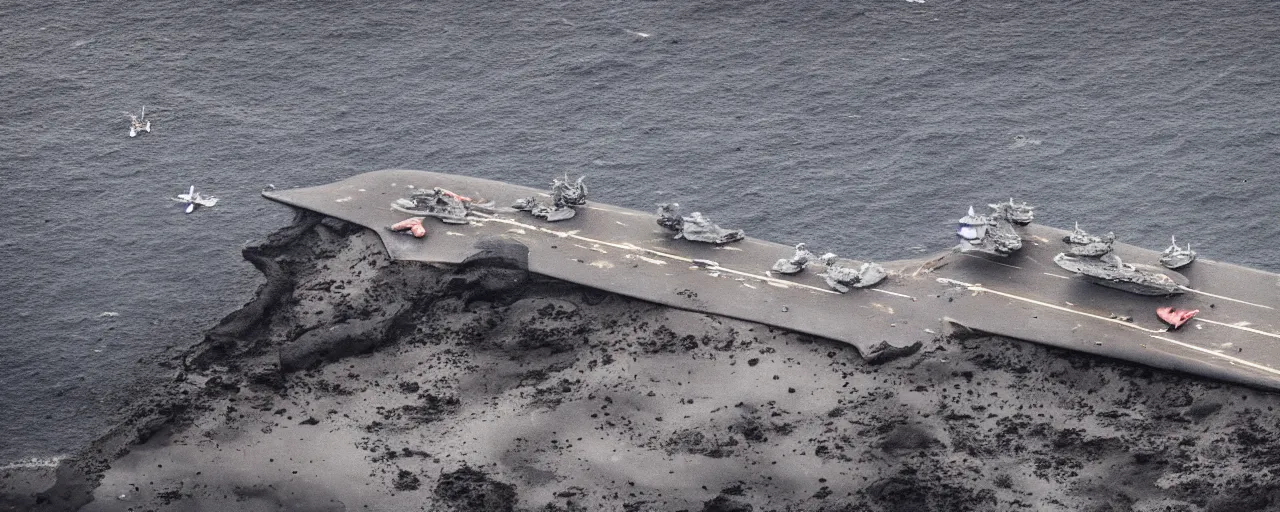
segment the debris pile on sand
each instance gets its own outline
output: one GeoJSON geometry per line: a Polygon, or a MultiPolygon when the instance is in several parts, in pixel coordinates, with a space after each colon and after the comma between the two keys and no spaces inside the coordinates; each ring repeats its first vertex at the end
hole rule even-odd
{"type": "Polygon", "coordinates": [[[509,512],[515,510],[517,494],[513,485],[493,480],[484,473],[468,466],[464,465],[455,471],[441,474],[434,490],[435,496],[444,504],[451,506],[456,510],[471,512],[476,511],[509,512]]]}

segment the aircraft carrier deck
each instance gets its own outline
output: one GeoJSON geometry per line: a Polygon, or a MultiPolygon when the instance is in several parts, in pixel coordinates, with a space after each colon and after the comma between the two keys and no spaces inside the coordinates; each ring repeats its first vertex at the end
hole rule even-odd
{"type": "MultiPolygon", "coordinates": [[[[850,343],[869,361],[914,350],[924,341],[957,329],[1000,335],[1268,389],[1280,389],[1280,275],[1202,258],[1178,271],[1191,281],[1184,294],[1166,297],[1143,296],[1092,284],[1053,265],[1052,257],[1068,248],[1061,238],[1069,232],[1036,224],[1017,228],[1024,248],[1008,258],[949,252],[922,259],[880,262],[891,276],[879,285],[842,294],[832,291],[817,274],[823,269],[819,262],[794,277],[767,272],[776,260],[792,256],[793,247],[752,238],[721,247],[675,239],[655,223],[656,215],[591,201],[572,219],[551,223],[518,211],[472,214],[467,225],[448,225],[427,217],[428,237],[422,240],[387,229],[410,215],[390,208],[395,200],[435,186],[505,206],[522,197],[547,197],[544,191],[483,179],[413,170],[385,170],[363,174],[329,185],[262,192],[267,198],[365,226],[379,233],[392,259],[457,265],[481,250],[476,244],[492,238],[516,242],[528,248],[528,268],[531,272],[682,309],[732,317],[850,343]],[[1201,314],[1177,331],[1169,331],[1154,313],[1161,305],[1201,310],[1201,314]]],[[[1114,252],[1126,262],[1156,265],[1160,253],[1116,242],[1114,252]]]]}

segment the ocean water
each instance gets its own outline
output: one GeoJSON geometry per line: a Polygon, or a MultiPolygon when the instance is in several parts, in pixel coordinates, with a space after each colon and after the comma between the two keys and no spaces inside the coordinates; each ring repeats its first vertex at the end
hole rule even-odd
{"type": "Polygon", "coordinates": [[[758,237],[876,261],[910,257],[950,247],[953,222],[969,207],[1014,197],[1038,205],[1038,220],[1049,225],[1115,232],[1126,242],[1161,249],[1174,233],[1207,257],[1280,272],[1280,4],[1273,2],[986,2],[881,0],[857,2],[658,1],[544,2],[28,2],[0,1],[0,175],[4,180],[0,219],[0,462],[65,455],[106,431],[126,404],[170,372],[162,366],[251,296],[261,279],[238,251],[290,221],[289,209],[259,198],[261,188],[316,185],[381,168],[418,168],[541,186],[560,174],[586,174],[594,199],[641,209],[674,200],[758,237]],[[191,186],[222,199],[218,206],[185,216],[171,197],[191,186]],[[145,107],[154,131],[130,139],[125,113],[145,107]]]}

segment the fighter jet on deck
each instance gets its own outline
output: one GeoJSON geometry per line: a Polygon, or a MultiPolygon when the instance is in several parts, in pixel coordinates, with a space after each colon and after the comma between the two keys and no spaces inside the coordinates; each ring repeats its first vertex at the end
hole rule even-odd
{"type": "Polygon", "coordinates": [[[1185,276],[1172,271],[1163,272],[1156,266],[1124,263],[1113,251],[1114,233],[1101,236],[1092,235],[1081,229],[1077,223],[1072,233],[1062,238],[1068,246],[1068,251],[1057,255],[1052,259],[1058,266],[1097,284],[1142,295],[1175,295],[1183,293],[1188,282],[1185,276]]]}
{"type": "Polygon", "coordinates": [[[583,206],[587,203],[587,187],[584,182],[585,176],[580,176],[576,182],[570,182],[566,174],[563,179],[557,178],[553,179],[553,185],[551,190],[552,204],[546,204],[538,201],[536,195],[518,199],[512,204],[512,208],[518,211],[525,211],[536,217],[552,222],[570,219],[576,215],[576,207],[583,206]]]}
{"type": "Polygon", "coordinates": [[[674,238],[719,245],[741,241],[746,237],[742,229],[725,229],[713,223],[700,212],[694,212],[688,216],[681,216],[680,211],[680,205],[676,203],[663,203],[658,205],[658,215],[657,224],[667,230],[677,232],[674,238]]]}
{"type": "Polygon", "coordinates": [[[1013,225],[1025,225],[1022,220],[1030,221],[1030,207],[1023,205],[1014,205],[1010,199],[1010,203],[990,205],[995,211],[995,215],[990,216],[977,214],[970,205],[967,215],[959,219],[957,234],[961,241],[958,249],[962,252],[978,252],[1005,257],[1021,249],[1023,241],[1013,225]]]}
{"type": "Polygon", "coordinates": [[[1178,269],[1186,266],[1193,262],[1197,257],[1197,253],[1191,249],[1189,242],[1184,250],[1176,244],[1176,237],[1171,237],[1172,242],[1170,246],[1162,252],[1159,261],[1164,267],[1171,269],[1178,269]]]}

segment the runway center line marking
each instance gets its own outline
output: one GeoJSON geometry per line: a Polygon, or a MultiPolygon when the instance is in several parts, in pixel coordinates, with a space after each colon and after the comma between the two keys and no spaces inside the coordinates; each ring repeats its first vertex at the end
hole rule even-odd
{"type": "MultiPolygon", "coordinates": [[[[477,212],[471,212],[476,216],[481,217],[481,222],[493,221],[535,230],[563,238],[571,238],[625,250],[640,251],[672,260],[680,261],[696,265],[693,259],[656,250],[640,247],[630,243],[620,244],[590,238],[579,235],[574,232],[563,232],[477,212]]],[[[838,292],[817,287],[723,267],[718,265],[707,268],[752,278],[769,283],[773,283],[789,287],[797,287],[830,294],[841,295],[838,292]]]]}
{"type": "Polygon", "coordinates": [[[1242,326],[1215,321],[1202,318],[1195,318],[1194,320],[1222,326],[1246,331],[1278,339],[1280,339],[1280,334],[1271,333],[1269,332],[1242,326]]]}
{"type": "Polygon", "coordinates": [[[1047,272],[1043,272],[1044,275],[1055,277],[1062,279],[1070,279],[1070,277],[1047,272]]]}
{"type": "Polygon", "coordinates": [[[1275,309],[1269,306],[1247,302],[1245,301],[1228,297],[1209,293],[1197,290],[1184,286],[1179,285],[1180,289],[1191,292],[1217,298],[1253,306],[1268,309],[1275,309]]]}
{"type": "Polygon", "coordinates": [[[963,282],[947,278],[938,278],[938,282],[950,283],[965,287],[974,291],[991,293],[1009,298],[1026,302],[1054,309],[1116,324],[1149,333],[1163,333],[1168,330],[1154,330],[1145,328],[1129,322],[1075,310],[1033,299],[995,290],[978,285],[963,282]]]}
{"type": "Polygon", "coordinates": [[[1216,352],[1212,350],[1185,343],[1161,336],[1155,335],[1151,335],[1151,337],[1210,355],[1224,359],[1234,363],[1237,363],[1280,376],[1280,371],[1270,367],[1216,352]]]}

